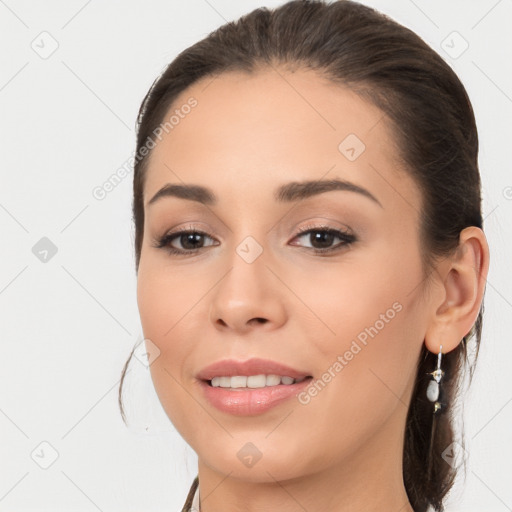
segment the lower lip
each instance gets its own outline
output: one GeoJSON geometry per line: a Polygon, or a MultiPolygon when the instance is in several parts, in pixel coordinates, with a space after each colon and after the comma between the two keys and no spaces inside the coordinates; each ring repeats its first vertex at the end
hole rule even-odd
{"type": "Polygon", "coordinates": [[[287,385],[283,384],[261,388],[239,388],[235,389],[216,387],[211,386],[205,381],[200,382],[201,387],[206,398],[211,404],[221,411],[234,415],[244,416],[261,414],[289,399],[295,396],[308,386],[313,378],[309,377],[298,383],[287,385]]]}

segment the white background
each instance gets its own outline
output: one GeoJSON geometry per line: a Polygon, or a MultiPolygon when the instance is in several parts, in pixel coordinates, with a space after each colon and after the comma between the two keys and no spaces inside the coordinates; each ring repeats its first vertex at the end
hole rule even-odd
{"type": "MultiPolygon", "coordinates": [[[[158,73],[176,54],[225,22],[263,5],[274,7],[282,2],[256,0],[124,1],[48,1],[0,0],[0,176],[0,342],[0,511],[180,511],[196,469],[196,456],[166,419],[142,364],[135,360],[127,382],[127,408],[133,423],[129,429],[122,423],[116,400],[121,369],[133,345],[142,339],[136,303],[131,201],[132,173],[101,201],[94,198],[91,190],[105,182],[132,155],[135,145],[135,119],[141,100],[158,73]],[[44,264],[31,250],[42,237],[50,238],[58,252],[44,264]],[[55,53],[43,59],[31,46],[48,49],[57,44],[55,53]]],[[[512,511],[512,384],[509,370],[512,359],[512,282],[510,273],[512,201],[510,122],[512,108],[511,35],[512,4],[509,0],[465,1],[365,1],[417,32],[451,64],[467,88],[475,109],[480,138],[480,164],[483,183],[485,229],[491,249],[491,265],[486,294],[482,348],[474,381],[465,399],[465,425],[468,460],[466,483],[459,480],[447,512],[512,511]],[[441,43],[455,30],[470,44],[458,58],[449,57],[441,43]]],[[[462,39],[455,39],[453,52],[461,48],[462,39]]]]}

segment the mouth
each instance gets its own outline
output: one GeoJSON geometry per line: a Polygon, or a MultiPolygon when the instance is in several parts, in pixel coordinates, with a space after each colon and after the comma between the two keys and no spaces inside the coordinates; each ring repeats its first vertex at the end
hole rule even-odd
{"type": "Polygon", "coordinates": [[[280,404],[296,395],[309,385],[313,377],[310,372],[298,370],[275,361],[259,359],[251,359],[246,361],[228,360],[219,361],[204,368],[195,376],[200,382],[203,395],[209,403],[221,411],[233,415],[255,415],[260,414],[280,404]]]}

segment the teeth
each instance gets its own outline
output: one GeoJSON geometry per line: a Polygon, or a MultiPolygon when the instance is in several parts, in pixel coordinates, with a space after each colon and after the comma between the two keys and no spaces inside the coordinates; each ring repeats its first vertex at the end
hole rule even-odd
{"type": "Polygon", "coordinates": [[[247,377],[247,387],[250,388],[258,388],[265,387],[266,385],[266,376],[264,375],[254,375],[256,376],[251,376],[247,377]]]}
{"type": "Polygon", "coordinates": [[[230,387],[231,385],[231,377],[214,377],[219,380],[217,385],[223,387],[230,387]]]}
{"type": "Polygon", "coordinates": [[[288,376],[268,375],[260,374],[262,375],[244,376],[222,376],[214,377],[211,381],[211,385],[214,387],[231,388],[261,388],[271,386],[275,386],[281,384],[286,385],[290,385],[294,383],[303,381],[305,377],[299,379],[295,379],[288,376]]]}
{"type": "Polygon", "coordinates": [[[247,377],[243,376],[234,376],[230,379],[231,383],[230,387],[237,388],[243,387],[247,387],[247,377]]]}
{"type": "Polygon", "coordinates": [[[281,382],[281,377],[277,375],[269,375],[267,376],[266,377],[266,385],[271,386],[275,385],[279,385],[281,382]]]}

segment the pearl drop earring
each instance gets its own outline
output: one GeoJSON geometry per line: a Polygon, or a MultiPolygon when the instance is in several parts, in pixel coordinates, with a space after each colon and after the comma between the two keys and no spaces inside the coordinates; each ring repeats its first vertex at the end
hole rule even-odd
{"type": "Polygon", "coordinates": [[[429,401],[434,402],[434,414],[441,409],[441,404],[438,400],[439,396],[439,384],[445,372],[441,368],[442,348],[441,344],[438,356],[436,369],[433,372],[427,373],[432,376],[432,379],[428,385],[426,394],[429,401]]]}

